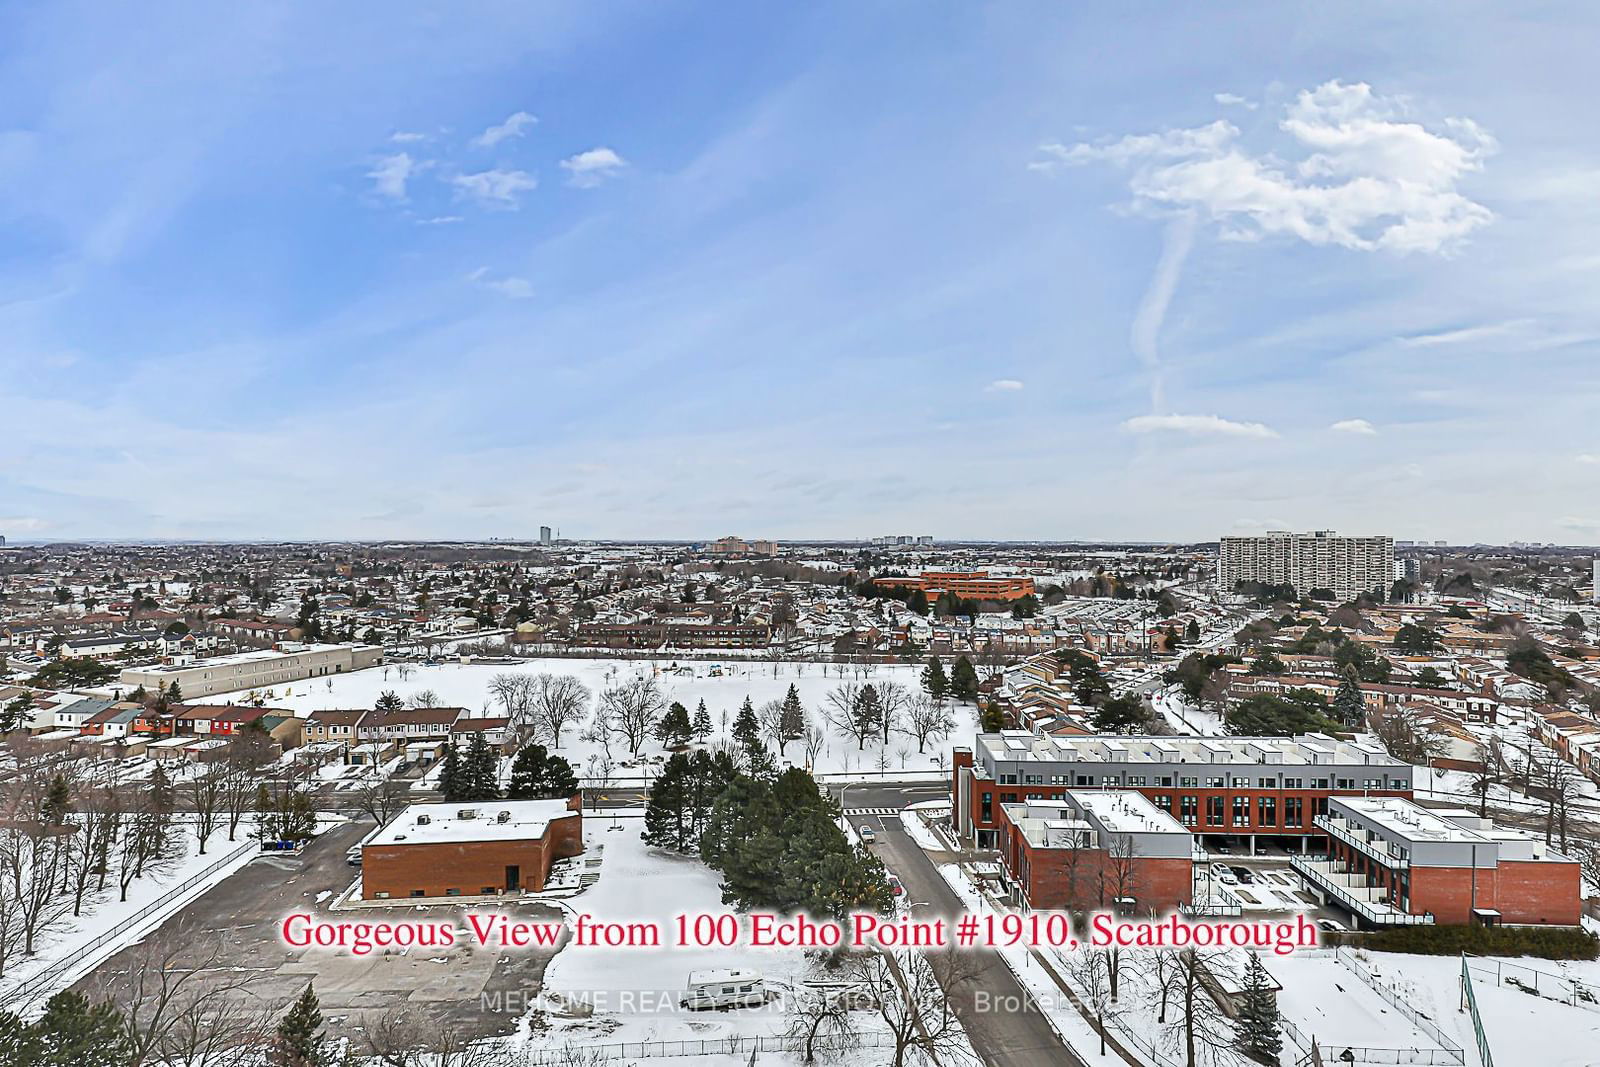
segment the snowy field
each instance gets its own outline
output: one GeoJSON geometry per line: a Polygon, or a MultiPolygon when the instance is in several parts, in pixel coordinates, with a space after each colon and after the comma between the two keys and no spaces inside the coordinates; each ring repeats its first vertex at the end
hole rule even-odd
{"type": "MultiPolygon", "coordinates": [[[[639,675],[653,675],[668,702],[679,701],[693,714],[703,699],[713,723],[713,741],[727,737],[743,700],[748,696],[754,707],[782,698],[793,683],[810,719],[828,732],[827,746],[811,769],[819,773],[886,773],[938,771],[949,766],[949,748],[954,744],[970,744],[977,722],[973,705],[948,704],[956,725],[949,735],[929,742],[920,755],[914,737],[892,732],[887,746],[871,740],[859,748],[856,739],[827,726],[824,710],[828,693],[843,683],[894,682],[912,691],[920,688],[920,667],[905,665],[880,665],[864,668],[856,665],[730,662],[719,665],[687,662],[674,671],[666,661],[596,660],[559,658],[522,661],[515,664],[449,664],[409,667],[388,666],[280,687],[266,694],[267,704],[304,714],[316,710],[370,708],[384,690],[392,690],[403,699],[431,690],[443,706],[463,706],[480,715],[504,714],[490,691],[490,680],[499,673],[574,674],[594,694],[639,675]]],[[[559,748],[580,774],[600,746],[580,740],[582,722],[564,729],[559,748]]],[[[648,773],[648,763],[630,763],[615,743],[620,775],[648,773]]],[[[805,765],[802,743],[790,741],[781,755],[788,764],[805,765]]],[[[641,750],[641,757],[661,757],[663,748],[651,738],[641,750]]]]}

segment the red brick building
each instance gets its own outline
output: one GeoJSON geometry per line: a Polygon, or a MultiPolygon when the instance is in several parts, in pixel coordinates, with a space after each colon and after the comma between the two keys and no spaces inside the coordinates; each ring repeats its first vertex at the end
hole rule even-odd
{"type": "Polygon", "coordinates": [[[930,601],[947,592],[965,600],[1012,601],[1035,592],[1033,578],[1025,576],[991,576],[985,571],[940,572],[928,571],[916,576],[891,576],[874,578],[874,584],[885,589],[899,588],[924,591],[930,601]]]}
{"type": "Polygon", "coordinates": [[[1541,839],[1523,831],[1498,827],[1464,809],[1425,809],[1401,798],[1332,797],[1327,814],[1317,819],[1317,826],[1331,841],[1328,856],[1294,856],[1291,863],[1309,888],[1324,900],[1341,905],[1366,926],[1430,924],[1460,925],[1470,922],[1575,926],[1581,922],[1582,894],[1579,861],[1548,849],[1541,839]]]}
{"type": "Polygon", "coordinates": [[[553,861],[583,853],[581,798],[574,796],[570,801],[548,800],[412,805],[390,822],[362,847],[362,897],[368,899],[483,896],[543,891],[553,861]]]}
{"type": "Polygon", "coordinates": [[[1390,756],[1376,743],[1348,741],[1318,734],[1295,737],[1063,736],[1007,731],[978,735],[972,749],[956,748],[952,768],[953,826],[959,836],[981,848],[998,847],[1002,805],[1063,797],[1069,790],[1126,789],[1138,792],[1192,833],[1209,839],[1240,838],[1253,845],[1258,837],[1291,838],[1301,842],[1321,836],[1312,823],[1334,795],[1411,797],[1413,767],[1390,756]]]}
{"type": "Polygon", "coordinates": [[[1008,880],[1018,901],[1036,909],[1081,909],[1115,908],[1161,913],[1191,902],[1194,837],[1180,824],[1135,791],[1070,791],[1060,798],[1003,805],[1000,852],[1008,880]]]}

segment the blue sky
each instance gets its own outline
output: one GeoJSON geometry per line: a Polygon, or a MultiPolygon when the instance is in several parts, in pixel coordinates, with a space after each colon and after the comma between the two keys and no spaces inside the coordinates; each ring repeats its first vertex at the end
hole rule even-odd
{"type": "Polygon", "coordinates": [[[1412,537],[1600,543],[1600,300],[1600,128],[1592,118],[1600,10],[1590,5],[1288,5],[834,4],[114,5],[0,4],[0,532],[15,538],[527,537],[545,522],[574,537],[863,537],[898,531],[952,538],[1198,539],[1270,526],[1412,537]]]}

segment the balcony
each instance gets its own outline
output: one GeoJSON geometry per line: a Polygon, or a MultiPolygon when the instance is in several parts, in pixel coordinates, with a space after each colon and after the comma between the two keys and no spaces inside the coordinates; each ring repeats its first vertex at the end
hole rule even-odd
{"type": "Polygon", "coordinates": [[[1409,858],[1391,852],[1389,844],[1357,824],[1328,815],[1317,815],[1313,821],[1313,825],[1384,866],[1394,870],[1405,870],[1409,868],[1409,858]]]}
{"type": "Polygon", "coordinates": [[[1331,861],[1293,854],[1290,858],[1291,867],[1309,884],[1315,885],[1356,915],[1377,926],[1430,925],[1436,921],[1431,913],[1413,914],[1401,911],[1383,899],[1388,892],[1386,888],[1367,885],[1364,876],[1339,868],[1331,861]]]}

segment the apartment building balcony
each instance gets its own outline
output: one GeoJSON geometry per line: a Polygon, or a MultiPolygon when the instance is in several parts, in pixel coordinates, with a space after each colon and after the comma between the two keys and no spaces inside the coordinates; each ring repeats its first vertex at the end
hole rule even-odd
{"type": "Polygon", "coordinates": [[[1344,869],[1332,861],[1293,854],[1290,858],[1291,867],[1309,884],[1318,888],[1357,916],[1377,926],[1430,925],[1436,922],[1432,913],[1414,914],[1402,911],[1385,899],[1388,893],[1387,888],[1367,885],[1364,876],[1344,869]]]}
{"type": "Polygon", "coordinates": [[[1334,838],[1346,844],[1384,866],[1394,870],[1404,870],[1409,868],[1409,857],[1393,852],[1391,844],[1357,824],[1332,815],[1325,814],[1314,817],[1314,825],[1334,838]]]}

